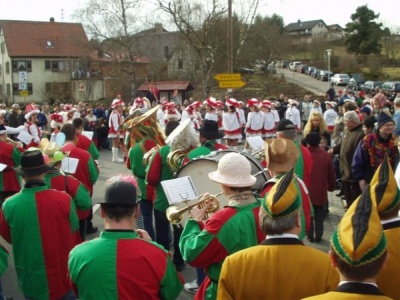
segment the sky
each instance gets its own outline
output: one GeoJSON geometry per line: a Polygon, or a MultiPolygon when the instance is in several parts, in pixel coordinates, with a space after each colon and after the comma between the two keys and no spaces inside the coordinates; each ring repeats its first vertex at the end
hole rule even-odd
{"type": "MultiPolygon", "coordinates": [[[[271,15],[275,13],[283,17],[285,25],[295,22],[299,19],[303,21],[322,19],[327,25],[338,24],[345,28],[346,23],[351,21],[350,16],[356,11],[357,7],[367,4],[370,9],[380,14],[379,21],[389,28],[397,28],[400,34],[400,0],[260,0],[259,11],[261,15],[271,15]]],[[[75,9],[83,6],[87,0],[0,0],[0,19],[15,20],[48,21],[50,17],[54,17],[56,21],[75,22],[72,17],[73,13],[75,9]]],[[[233,0],[234,3],[240,0],[233,0]]],[[[149,14],[152,10],[149,7],[149,14]]]]}

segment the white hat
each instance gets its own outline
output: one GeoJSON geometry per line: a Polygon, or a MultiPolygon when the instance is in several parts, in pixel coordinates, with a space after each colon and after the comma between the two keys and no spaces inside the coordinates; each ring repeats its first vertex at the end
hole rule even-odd
{"type": "Polygon", "coordinates": [[[288,100],[289,104],[294,105],[292,104],[296,105],[299,105],[298,101],[297,101],[293,99],[290,99],[288,100]]]}
{"type": "Polygon", "coordinates": [[[126,104],[122,101],[123,100],[116,98],[118,99],[114,99],[112,102],[111,107],[114,108],[115,108],[120,105],[122,106],[126,104]]]}
{"type": "Polygon", "coordinates": [[[165,120],[170,121],[178,121],[181,119],[181,115],[177,109],[176,108],[174,103],[170,103],[167,105],[166,112],[164,118],[165,120]]]}
{"type": "Polygon", "coordinates": [[[237,107],[239,106],[239,104],[237,100],[233,98],[228,98],[226,101],[226,105],[228,106],[232,106],[237,107]]]}
{"type": "Polygon", "coordinates": [[[251,175],[251,166],[249,160],[244,156],[238,153],[232,152],[234,153],[229,153],[223,156],[219,162],[217,171],[212,172],[208,174],[209,178],[213,181],[222,184],[233,187],[245,187],[252,186],[256,183],[256,178],[251,175]]]}

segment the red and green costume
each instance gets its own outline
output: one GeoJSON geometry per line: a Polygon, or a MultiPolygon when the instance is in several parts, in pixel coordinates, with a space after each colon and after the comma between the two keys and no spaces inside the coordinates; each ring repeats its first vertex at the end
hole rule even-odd
{"type": "Polygon", "coordinates": [[[63,174],[61,171],[55,168],[51,168],[45,175],[45,182],[48,187],[56,190],[65,192],[70,195],[74,202],[77,209],[77,213],[79,220],[83,220],[89,216],[92,203],[91,198],[89,192],[83,184],[75,178],[71,176],[63,174]]]}
{"type": "Polygon", "coordinates": [[[100,237],[75,247],[71,252],[69,258],[69,271],[71,282],[80,300],[91,299],[106,299],[110,300],[117,299],[176,299],[182,289],[182,283],[167,252],[157,244],[138,238],[137,233],[127,230],[107,230],[101,233],[100,237]]]}
{"type": "Polygon", "coordinates": [[[153,140],[148,139],[144,139],[139,142],[137,142],[134,146],[130,148],[128,156],[126,163],[127,168],[131,170],[133,174],[137,179],[139,188],[141,193],[141,199],[153,200],[155,196],[154,186],[147,185],[146,180],[146,169],[143,163],[143,155],[157,145],[153,140]]]}
{"type": "Polygon", "coordinates": [[[187,158],[188,159],[185,163],[190,160],[192,160],[201,156],[205,156],[210,154],[211,152],[219,150],[224,150],[228,149],[228,147],[224,145],[212,140],[207,140],[209,141],[204,142],[201,146],[195,149],[194,149],[188,153],[187,158]]]}
{"type": "Polygon", "coordinates": [[[15,195],[7,198],[0,213],[0,234],[8,243],[12,244],[15,265],[19,286],[24,296],[36,299],[59,299],[71,289],[66,275],[68,271],[68,255],[70,251],[78,242],[78,219],[74,202],[66,193],[48,189],[44,182],[36,181],[30,183],[26,183],[25,187],[15,195]]]}
{"type": "Polygon", "coordinates": [[[242,206],[228,206],[217,212],[209,219],[204,224],[191,219],[187,221],[180,240],[179,244],[184,260],[194,267],[205,267],[207,275],[194,299],[216,299],[219,276],[223,262],[227,256],[243,249],[257,245],[265,239],[265,235],[261,230],[259,226],[259,215],[260,203],[259,201],[242,206]]]}
{"type": "Polygon", "coordinates": [[[18,192],[21,188],[21,179],[12,168],[20,165],[21,153],[17,148],[6,142],[0,141],[0,163],[7,165],[7,166],[0,174],[0,192],[18,192]]]}
{"type": "Polygon", "coordinates": [[[167,162],[167,157],[170,151],[170,145],[166,145],[158,149],[152,157],[150,161],[149,165],[147,169],[147,176],[146,178],[149,185],[155,187],[156,191],[156,199],[154,205],[154,209],[164,212],[169,207],[169,203],[166,196],[160,181],[166,180],[173,179],[174,175],[170,168],[168,167],[167,162]]]}
{"type": "Polygon", "coordinates": [[[89,152],[94,160],[97,160],[99,157],[99,153],[97,148],[94,142],[87,137],[81,134],[77,134],[77,140],[76,145],[77,147],[87,151],[89,152]]]}
{"type": "Polygon", "coordinates": [[[6,270],[8,265],[8,256],[9,254],[7,250],[0,244],[0,278],[6,270]]]}
{"type": "Polygon", "coordinates": [[[84,184],[89,191],[90,195],[94,194],[93,193],[93,186],[97,180],[99,176],[99,171],[96,164],[91,156],[89,152],[75,146],[69,153],[69,157],[78,159],[79,160],[77,168],[75,174],[70,174],[84,184]]]}

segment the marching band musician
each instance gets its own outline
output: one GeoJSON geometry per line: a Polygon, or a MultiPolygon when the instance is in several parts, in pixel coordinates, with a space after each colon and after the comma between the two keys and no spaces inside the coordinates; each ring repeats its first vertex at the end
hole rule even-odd
{"type": "MultiPolygon", "coordinates": [[[[199,137],[201,146],[190,151],[184,161],[184,164],[188,163],[189,161],[197,158],[203,156],[209,155],[212,151],[225,150],[229,148],[224,145],[216,142],[215,140],[222,138],[222,134],[218,130],[218,126],[217,122],[209,120],[204,120],[203,124],[198,131],[199,131],[199,137]]],[[[184,289],[189,292],[196,293],[201,285],[206,275],[203,268],[196,268],[197,277],[194,281],[184,284],[184,289]]]]}
{"type": "Polygon", "coordinates": [[[124,102],[118,98],[113,100],[112,105],[113,110],[111,113],[109,120],[109,128],[108,138],[112,138],[112,161],[119,163],[124,162],[124,160],[118,156],[118,152],[120,144],[120,138],[124,138],[124,134],[121,128],[124,120],[123,111],[124,102]]]}
{"type": "Polygon", "coordinates": [[[258,244],[265,238],[259,226],[259,216],[260,202],[253,194],[251,188],[257,180],[251,173],[251,167],[249,161],[242,155],[238,153],[228,153],[222,157],[218,164],[217,171],[209,173],[210,180],[219,183],[224,194],[229,200],[229,204],[218,211],[203,223],[204,218],[207,211],[213,203],[207,203],[204,208],[194,207],[189,213],[191,217],[187,222],[183,231],[179,244],[183,256],[186,262],[195,267],[204,267],[207,275],[194,298],[197,299],[216,299],[219,276],[222,264],[227,256],[238,251],[258,244]]]}
{"type": "MultiPolygon", "coordinates": [[[[250,111],[248,115],[248,117],[245,129],[247,137],[260,136],[262,131],[263,125],[263,117],[260,112],[259,109],[259,102],[257,99],[253,98],[247,101],[247,107],[249,107],[250,111]]],[[[244,148],[248,149],[249,146],[247,140],[244,148]]]]}
{"type": "Polygon", "coordinates": [[[84,135],[82,133],[84,124],[82,119],[80,118],[75,118],[72,122],[76,130],[77,138],[76,145],[77,147],[89,152],[94,160],[97,160],[99,157],[99,153],[97,148],[94,142],[90,139],[84,135]]]}
{"type": "Polygon", "coordinates": [[[164,96],[161,100],[161,105],[157,112],[157,118],[163,130],[164,130],[165,126],[165,111],[168,106],[169,102],[169,101],[166,100],[164,96]]]}
{"type": "Polygon", "coordinates": [[[155,141],[149,138],[145,137],[139,141],[129,149],[127,158],[126,163],[127,168],[131,170],[133,175],[137,178],[138,186],[140,191],[140,195],[141,199],[139,203],[140,209],[143,219],[143,224],[144,228],[148,233],[153,240],[155,240],[155,236],[153,224],[153,203],[155,199],[155,188],[151,185],[146,182],[146,167],[143,163],[143,155],[152,149],[157,146],[156,145],[155,141]]]}
{"type": "Polygon", "coordinates": [[[226,140],[226,145],[229,147],[233,147],[238,145],[238,141],[241,137],[241,129],[242,129],[240,116],[238,111],[236,111],[238,104],[237,100],[233,98],[227,98],[226,103],[228,110],[223,116],[223,126],[225,135],[224,137],[226,140]]]}
{"type": "Polygon", "coordinates": [[[183,288],[180,277],[174,268],[169,255],[161,246],[152,242],[150,236],[143,230],[135,228],[138,201],[136,196],[137,190],[136,180],[132,176],[120,175],[107,180],[104,200],[100,204],[103,221],[105,230],[101,234],[99,238],[83,243],[70,252],[68,266],[72,285],[77,297],[82,300],[103,299],[159,299],[172,300],[177,298],[183,288]]]}
{"type": "Polygon", "coordinates": [[[90,215],[91,204],[92,205],[91,197],[88,190],[85,185],[75,178],[73,176],[64,174],[61,170],[61,163],[65,156],[61,151],[58,145],[54,142],[50,142],[43,148],[43,155],[47,164],[48,164],[49,168],[44,178],[47,186],[52,189],[65,192],[70,195],[75,204],[78,218],[80,221],[79,233],[83,242],[85,240],[86,230],[86,222],[83,221],[90,215]]]}
{"type": "Polygon", "coordinates": [[[26,112],[25,117],[26,121],[25,125],[25,129],[32,137],[32,141],[24,147],[27,149],[30,147],[38,147],[41,139],[41,134],[40,130],[36,124],[38,114],[40,111],[32,104],[30,104],[26,106],[26,112]]]}
{"type": "Polygon", "coordinates": [[[13,168],[20,165],[21,156],[21,152],[13,145],[7,142],[7,134],[5,126],[2,123],[0,126],[0,163],[7,166],[4,170],[0,172],[0,207],[4,200],[8,197],[13,195],[20,191],[21,187],[21,180],[13,168]]]}
{"type": "MultiPolygon", "coordinates": [[[[166,216],[166,210],[170,206],[162,186],[161,181],[175,178],[173,172],[167,164],[167,157],[170,151],[170,145],[166,145],[161,147],[154,153],[146,170],[147,173],[146,178],[147,183],[155,189],[156,195],[154,205],[155,230],[156,242],[164,247],[168,251],[170,248],[170,224],[166,216]]],[[[174,248],[173,261],[178,271],[182,271],[184,266],[184,262],[179,249],[178,243],[182,231],[181,226],[173,225],[173,232],[174,248]]],[[[170,135],[175,128],[180,124],[176,121],[170,121],[166,124],[165,131],[166,136],[170,135]]]]}
{"type": "Polygon", "coordinates": [[[223,115],[225,114],[224,107],[225,105],[223,101],[219,100],[217,100],[216,103],[217,103],[217,107],[216,111],[218,120],[218,127],[219,131],[223,132],[224,129],[223,124],[223,115]]]}
{"type": "Polygon", "coordinates": [[[204,119],[205,120],[210,120],[218,122],[218,117],[216,112],[217,104],[216,99],[212,97],[208,97],[204,102],[203,100],[203,105],[205,106],[206,112],[204,119]]]}
{"type": "MultiPolygon", "coordinates": [[[[140,109],[142,113],[146,112],[151,107],[147,107],[144,102],[144,98],[136,97],[138,98],[135,98],[132,106],[129,111],[129,114],[132,114],[135,109],[140,109]]],[[[146,99],[148,100],[147,97],[146,99]]]]}
{"type": "Polygon", "coordinates": [[[64,124],[68,123],[72,123],[73,118],[75,113],[76,113],[77,109],[71,104],[65,104],[63,110],[65,111],[61,112],[61,113],[63,117],[63,122],[64,124]]]}

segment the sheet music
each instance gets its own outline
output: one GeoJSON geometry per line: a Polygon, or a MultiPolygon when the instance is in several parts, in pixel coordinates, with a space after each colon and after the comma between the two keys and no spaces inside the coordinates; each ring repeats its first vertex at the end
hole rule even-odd
{"type": "Polygon", "coordinates": [[[255,136],[251,137],[247,137],[246,139],[248,142],[251,148],[255,150],[263,149],[264,147],[264,140],[259,136],[255,136]]]}
{"type": "Polygon", "coordinates": [[[82,131],[82,135],[83,135],[90,139],[91,141],[93,138],[93,136],[94,132],[90,131],[82,131]]]}
{"type": "Polygon", "coordinates": [[[19,140],[25,144],[30,144],[33,138],[29,133],[25,131],[22,131],[18,134],[17,139],[19,140]]]}
{"type": "Polygon", "coordinates": [[[5,168],[6,170],[7,166],[8,165],[0,163],[0,172],[3,172],[5,168]]]}
{"type": "Polygon", "coordinates": [[[66,157],[62,160],[61,169],[64,172],[70,174],[75,174],[77,167],[78,167],[79,159],[66,157]]]}
{"type": "Polygon", "coordinates": [[[197,192],[190,176],[185,176],[187,177],[183,177],[169,180],[165,180],[161,182],[163,188],[168,200],[169,204],[172,205],[182,202],[186,200],[197,200],[198,196],[197,192]]]}

